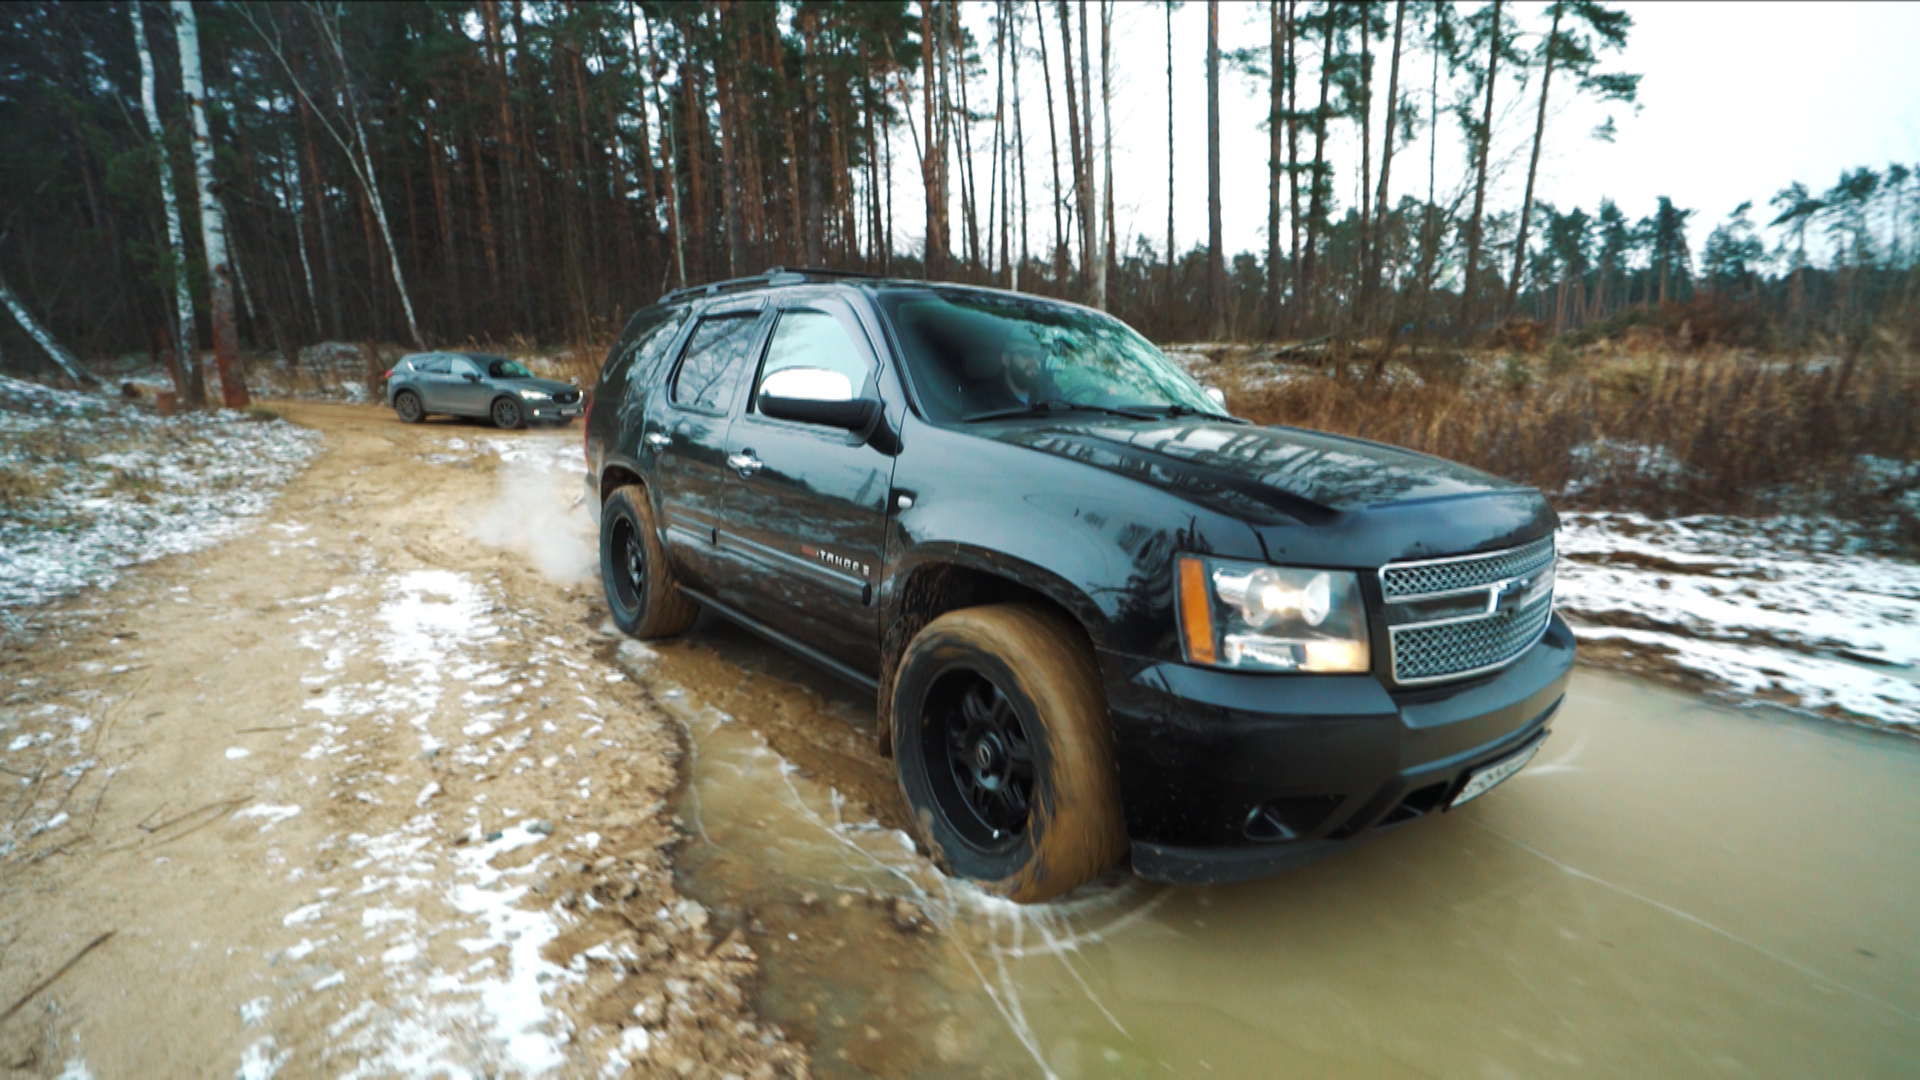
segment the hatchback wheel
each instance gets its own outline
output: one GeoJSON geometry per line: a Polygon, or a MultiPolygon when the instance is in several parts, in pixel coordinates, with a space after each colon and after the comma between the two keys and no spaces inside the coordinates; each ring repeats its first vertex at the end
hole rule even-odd
{"type": "Polygon", "coordinates": [[[522,427],[525,421],[524,409],[516,398],[503,397],[496,400],[491,407],[491,419],[497,427],[504,429],[516,429],[522,427]]]}
{"type": "Polygon", "coordinates": [[[411,391],[401,391],[395,396],[394,406],[399,417],[403,422],[411,424],[420,422],[425,414],[422,404],[417,394],[411,391]]]}
{"type": "Polygon", "coordinates": [[[1089,645],[1079,627],[1049,610],[1010,604],[964,609],[939,617],[912,640],[901,659],[893,697],[894,743],[902,788],[924,841],[943,868],[1017,902],[1040,902],[1063,894],[1112,867],[1126,849],[1104,692],[1089,645]]]}
{"type": "Polygon", "coordinates": [[[643,639],[667,637],[683,632],[698,615],[697,605],[678,590],[655,527],[651,505],[643,488],[631,484],[617,489],[606,501],[601,515],[600,560],[605,594],[613,620],[622,631],[643,639]]]}

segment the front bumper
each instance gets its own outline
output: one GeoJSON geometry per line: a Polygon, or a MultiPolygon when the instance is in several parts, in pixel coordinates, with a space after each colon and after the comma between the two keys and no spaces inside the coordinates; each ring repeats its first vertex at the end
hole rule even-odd
{"type": "Polygon", "coordinates": [[[1515,662],[1494,674],[1456,684],[1391,693],[1371,675],[1293,677],[1234,673],[1109,653],[1101,654],[1135,872],[1152,879],[1188,883],[1232,881],[1258,877],[1324,857],[1369,835],[1445,808],[1474,769],[1506,756],[1540,737],[1563,697],[1576,650],[1570,628],[1556,615],[1542,640],[1515,662]]]}
{"type": "Polygon", "coordinates": [[[530,401],[522,399],[531,420],[543,422],[567,421],[580,416],[583,410],[583,404],[578,401],[567,404],[563,404],[551,401],[530,401]]]}

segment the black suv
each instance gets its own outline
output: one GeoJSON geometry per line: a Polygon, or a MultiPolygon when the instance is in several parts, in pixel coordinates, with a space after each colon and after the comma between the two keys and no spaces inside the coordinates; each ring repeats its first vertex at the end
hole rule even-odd
{"type": "Polygon", "coordinates": [[[1095,310],[1011,292],[777,268],[766,275],[673,292],[635,315],[605,362],[585,426],[589,497],[599,516],[602,578],[615,622],[640,638],[677,634],[705,606],[877,693],[882,750],[892,753],[922,840],[943,868],[1020,902],[1058,896],[1130,855],[1135,873],[1175,882],[1235,881],[1299,864],[1480,794],[1530,760],[1563,696],[1576,646],[1553,608],[1556,516],[1540,493],[1456,464],[1367,441],[1235,420],[1177,365],[1123,323],[1095,310]]]}

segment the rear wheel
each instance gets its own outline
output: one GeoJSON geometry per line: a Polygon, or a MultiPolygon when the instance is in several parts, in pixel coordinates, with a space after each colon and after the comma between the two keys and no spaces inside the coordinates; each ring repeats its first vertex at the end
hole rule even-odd
{"type": "Polygon", "coordinates": [[[605,593],[614,623],[625,633],[644,639],[674,636],[690,626],[699,612],[696,604],[679,592],[654,525],[652,509],[644,489],[634,484],[617,489],[604,504],[601,520],[600,562],[605,593]]]}
{"type": "Polygon", "coordinates": [[[394,406],[399,417],[403,422],[411,424],[420,422],[425,415],[421,401],[417,394],[411,391],[402,391],[395,396],[394,406]]]}
{"type": "Polygon", "coordinates": [[[502,397],[495,400],[490,411],[491,419],[496,426],[503,429],[516,429],[522,427],[525,421],[525,413],[519,401],[511,397],[502,397]]]}
{"type": "Polygon", "coordinates": [[[902,789],[925,841],[942,868],[1019,903],[1040,902],[1063,894],[1112,867],[1126,848],[1104,693],[1089,645],[1079,627],[1052,611],[1012,604],[964,609],[941,616],[914,638],[902,656],[893,694],[894,740],[902,789]]]}

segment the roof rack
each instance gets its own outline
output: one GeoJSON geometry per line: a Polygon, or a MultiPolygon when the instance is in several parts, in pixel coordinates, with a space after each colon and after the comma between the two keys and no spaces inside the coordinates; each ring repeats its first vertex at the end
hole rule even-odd
{"type": "Polygon", "coordinates": [[[726,280],[672,290],[661,297],[660,302],[664,303],[687,297],[702,295],[717,295],[723,292],[759,287],[802,284],[812,279],[833,278],[879,279],[880,275],[856,271],[806,267],[790,268],[775,266],[758,275],[726,280]]]}

